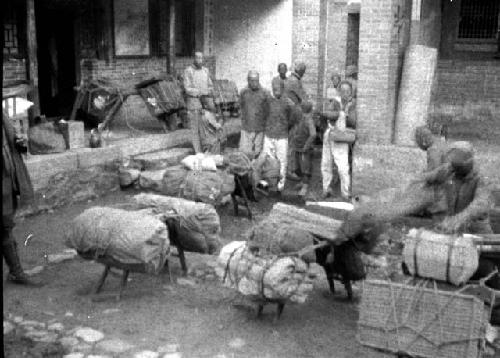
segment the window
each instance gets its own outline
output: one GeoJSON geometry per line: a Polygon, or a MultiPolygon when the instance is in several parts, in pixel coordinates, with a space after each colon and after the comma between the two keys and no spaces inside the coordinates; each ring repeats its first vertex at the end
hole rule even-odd
{"type": "Polygon", "coordinates": [[[462,0],[461,5],[458,39],[483,39],[492,40],[496,38],[499,23],[500,1],[496,0],[462,0]]]}
{"type": "Polygon", "coordinates": [[[176,13],[175,44],[176,56],[192,56],[195,51],[196,41],[195,43],[196,23],[196,12],[195,1],[191,0],[185,0],[180,2],[176,2],[176,13]]]}
{"type": "Polygon", "coordinates": [[[4,6],[3,18],[4,20],[3,24],[4,30],[4,43],[3,54],[7,57],[23,57],[25,50],[25,24],[24,17],[25,15],[24,2],[7,1],[4,6]]]}

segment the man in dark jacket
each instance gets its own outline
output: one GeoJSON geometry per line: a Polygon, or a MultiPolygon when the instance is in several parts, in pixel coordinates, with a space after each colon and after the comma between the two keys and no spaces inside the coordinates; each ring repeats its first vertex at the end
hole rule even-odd
{"type": "Polygon", "coordinates": [[[2,222],[2,242],[3,256],[9,268],[8,280],[14,283],[35,286],[40,286],[40,284],[32,280],[25,274],[21,265],[17,250],[17,244],[12,232],[15,225],[14,219],[18,206],[31,205],[34,201],[34,194],[32,185],[27,170],[20,153],[27,150],[25,141],[17,136],[8,116],[4,110],[2,118],[2,159],[3,165],[2,188],[3,203],[2,222]]]}
{"type": "Polygon", "coordinates": [[[272,88],[276,88],[274,87],[280,88],[281,95],[283,95],[285,91],[285,87],[287,78],[287,73],[288,69],[286,64],[281,62],[278,66],[278,76],[277,76],[272,79],[272,88]]]}

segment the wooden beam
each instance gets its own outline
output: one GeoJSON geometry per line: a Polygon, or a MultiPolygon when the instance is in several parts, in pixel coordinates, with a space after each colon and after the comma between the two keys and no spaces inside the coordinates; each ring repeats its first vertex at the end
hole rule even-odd
{"type": "Polygon", "coordinates": [[[175,10],[175,0],[168,0],[169,10],[169,15],[168,38],[168,43],[167,66],[167,72],[172,75],[175,75],[175,28],[176,11],[175,10]]]}
{"type": "Polygon", "coordinates": [[[34,0],[26,0],[27,32],[26,30],[27,38],[27,77],[32,86],[32,91],[28,97],[34,104],[30,112],[33,117],[40,116],[40,105],[38,83],[38,68],[37,47],[36,26],[35,5],[34,0]]]}

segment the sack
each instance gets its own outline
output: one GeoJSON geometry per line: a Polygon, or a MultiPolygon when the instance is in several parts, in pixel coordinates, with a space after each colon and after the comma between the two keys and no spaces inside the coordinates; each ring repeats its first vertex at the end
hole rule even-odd
{"type": "Polygon", "coordinates": [[[226,159],[225,160],[228,164],[229,172],[236,175],[241,176],[245,175],[252,169],[252,165],[250,160],[246,154],[242,152],[234,152],[226,155],[226,159]]]}
{"type": "Polygon", "coordinates": [[[472,277],[478,268],[479,256],[476,248],[471,237],[445,235],[425,230],[411,229],[407,236],[403,252],[403,261],[407,266],[411,274],[415,276],[424,277],[447,282],[457,286],[464,284],[472,277]]]}
{"type": "Polygon", "coordinates": [[[141,171],[140,170],[125,166],[120,166],[119,169],[119,179],[120,187],[124,188],[132,185],[138,182],[141,175],[141,171]]]}
{"type": "Polygon", "coordinates": [[[215,205],[219,204],[221,200],[224,196],[233,192],[234,190],[234,177],[222,171],[215,172],[202,172],[194,171],[188,173],[185,180],[182,192],[182,197],[195,201],[199,201],[210,204],[215,205]]]}
{"type": "Polygon", "coordinates": [[[178,239],[183,248],[187,251],[212,254],[218,252],[221,246],[220,234],[221,230],[219,217],[213,206],[202,203],[197,203],[188,200],[160,195],[148,194],[140,194],[133,197],[134,202],[142,208],[154,208],[160,211],[166,216],[178,217],[180,230],[178,234],[178,239]]]}
{"type": "Polygon", "coordinates": [[[223,247],[218,257],[216,271],[225,286],[235,289],[244,295],[268,299],[287,300],[298,303],[304,303],[313,288],[313,280],[317,277],[305,262],[297,258],[291,257],[276,258],[275,256],[266,258],[253,255],[248,248],[245,241],[234,241],[223,247]]]}
{"type": "Polygon", "coordinates": [[[171,80],[162,80],[154,78],[137,84],[136,87],[140,95],[143,99],[148,109],[153,116],[169,115],[185,107],[184,99],[182,94],[182,90],[177,81],[171,80]]]}
{"type": "Polygon", "coordinates": [[[163,177],[162,194],[170,196],[177,196],[181,195],[184,182],[186,177],[189,172],[190,171],[183,166],[178,164],[178,166],[168,167],[164,172],[163,177]]]}
{"type": "Polygon", "coordinates": [[[356,140],[356,134],[355,130],[349,129],[341,130],[343,131],[334,129],[330,131],[330,141],[344,143],[354,143],[356,140]]]}
{"type": "Polygon", "coordinates": [[[40,154],[62,153],[67,150],[66,142],[63,135],[55,124],[51,122],[44,122],[29,128],[28,132],[29,148],[30,153],[35,155],[40,154]]]}
{"type": "Polygon", "coordinates": [[[184,166],[190,170],[195,171],[213,171],[213,172],[217,171],[217,167],[214,159],[212,156],[203,154],[204,153],[199,153],[195,155],[190,155],[184,158],[181,162],[184,166]]]}
{"type": "Polygon", "coordinates": [[[165,224],[156,218],[143,212],[139,212],[103,207],[94,207],[86,210],[74,219],[66,236],[66,245],[76,250],[81,254],[93,253],[96,257],[108,257],[124,264],[144,264],[147,273],[158,273],[163,267],[169,253],[169,241],[168,230],[165,224]]]}
{"type": "Polygon", "coordinates": [[[225,104],[234,103],[239,101],[238,90],[236,85],[233,81],[225,80],[213,80],[214,90],[214,103],[218,105],[225,104]]]}

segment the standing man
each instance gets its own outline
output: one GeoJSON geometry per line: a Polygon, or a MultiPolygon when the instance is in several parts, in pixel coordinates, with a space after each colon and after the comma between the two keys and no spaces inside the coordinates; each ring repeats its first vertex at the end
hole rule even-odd
{"type": "MultiPolygon", "coordinates": [[[[301,105],[308,102],[308,97],[303,87],[302,79],[306,71],[306,64],[300,62],[295,65],[294,71],[287,79],[285,83],[285,90],[284,95],[290,99],[294,104],[292,111],[292,123],[299,123],[302,118],[302,112],[301,105]]],[[[289,163],[288,168],[290,169],[287,175],[290,179],[297,181],[301,179],[291,170],[295,167],[295,159],[290,150],[288,154],[289,158],[289,163]]],[[[294,128],[292,128],[290,132],[291,136],[293,136],[294,128]]]]}
{"type": "Polygon", "coordinates": [[[268,111],[268,101],[270,94],[266,90],[261,87],[259,80],[259,73],[255,71],[249,71],[247,78],[248,83],[248,87],[242,90],[240,94],[240,106],[242,114],[242,126],[239,149],[251,158],[255,158],[261,153],[263,144],[264,136],[265,122],[268,111]]]}
{"type": "Polygon", "coordinates": [[[352,87],[352,96],[353,98],[357,98],[357,87],[358,71],[357,66],[353,65],[351,65],[346,67],[346,80],[350,82],[352,87]]]}
{"type": "Polygon", "coordinates": [[[286,73],[287,75],[288,68],[287,70],[287,65],[284,63],[280,63],[278,66],[278,76],[277,76],[272,79],[272,88],[276,87],[280,88],[281,95],[283,95],[285,91],[285,85],[287,78],[286,73]]]}
{"type": "Polygon", "coordinates": [[[26,140],[22,139],[17,136],[8,116],[3,110],[2,127],[2,159],[3,165],[2,188],[3,199],[2,226],[2,242],[3,256],[9,269],[8,281],[19,284],[35,286],[40,287],[40,283],[30,280],[23,270],[18,254],[16,242],[12,232],[15,225],[14,219],[18,205],[28,205],[34,202],[34,193],[28,172],[22,158],[21,153],[27,151],[26,140]]]}
{"type": "Polygon", "coordinates": [[[215,107],[213,99],[213,84],[210,78],[209,71],[206,67],[203,66],[203,54],[196,51],[193,64],[187,67],[184,72],[183,83],[187,98],[186,103],[192,134],[193,146],[196,153],[200,153],[202,150],[200,140],[199,125],[201,118],[203,109],[205,109],[215,113],[215,107]]]}

